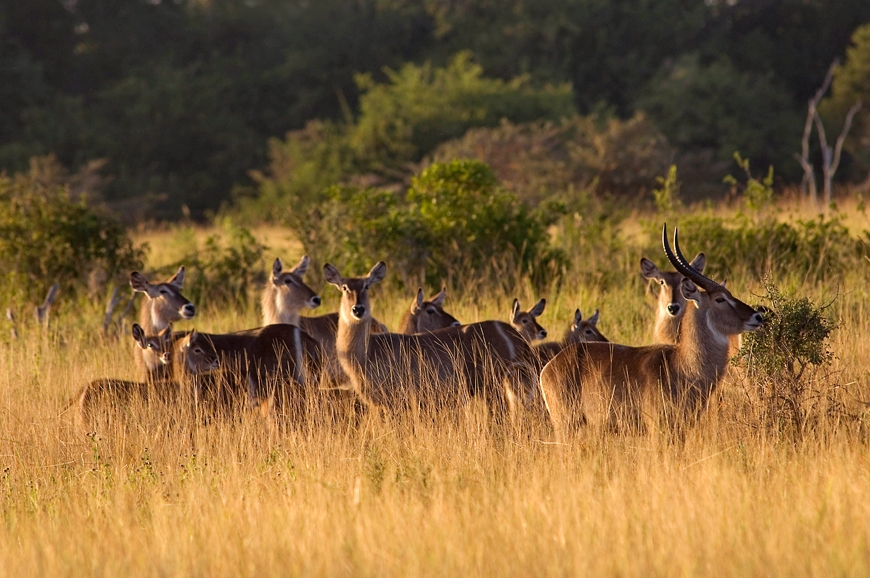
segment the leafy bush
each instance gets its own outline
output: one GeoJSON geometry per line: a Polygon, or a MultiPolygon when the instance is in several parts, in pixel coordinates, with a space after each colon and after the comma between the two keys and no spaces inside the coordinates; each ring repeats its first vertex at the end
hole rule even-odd
{"type": "MultiPolygon", "coordinates": [[[[668,211],[662,211],[666,195],[660,192],[657,198],[660,214],[671,222],[675,220],[682,230],[690,232],[695,243],[703,243],[708,254],[721,257],[711,259],[708,266],[709,275],[719,278],[731,277],[735,271],[746,272],[757,277],[791,275],[814,281],[840,278],[861,260],[862,242],[850,234],[842,215],[835,213],[829,217],[821,214],[814,218],[797,220],[793,222],[779,222],[773,208],[773,169],[760,179],[753,177],[749,171],[749,163],[739,155],[735,154],[737,162],[747,175],[745,185],[732,176],[725,180],[736,194],[740,194],[743,206],[736,216],[725,218],[711,211],[687,212],[679,205],[670,206],[668,211]]],[[[647,224],[650,248],[660,248],[661,218],[647,224]]],[[[674,186],[676,172],[661,181],[663,187],[674,186]]]]}
{"type": "Polygon", "coordinates": [[[650,121],[640,113],[627,120],[574,116],[563,118],[560,122],[540,121],[523,124],[515,124],[505,120],[497,127],[471,129],[461,138],[443,143],[431,155],[436,162],[447,162],[455,158],[473,158],[487,163],[506,187],[517,193],[523,201],[532,206],[555,193],[562,197],[568,189],[580,190],[590,188],[598,192],[626,195],[637,195],[653,186],[656,177],[667,169],[674,155],[666,140],[650,121]]]}
{"type": "Polygon", "coordinates": [[[446,164],[433,164],[413,179],[411,188],[403,195],[373,188],[335,187],[327,192],[328,200],[317,209],[318,218],[311,221],[312,232],[304,241],[308,253],[340,262],[345,267],[361,270],[382,258],[403,274],[418,278],[425,275],[434,285],[458,272],[484,274],[508,260],[522,271],[533,272],[550,263],[557,256],[548,249],[547,222],[541,214],[531,212],[509,191],[501,187],[490,169],[479,161],[457,160],[446,164]]]}
{"type": "Polygon", "coordinates": [[[267,247],[259,242],[248,229],[234,224],[226,218],[221,224],[222,232],[208,236],[203,247],[184,257],[178,262],[167,265],[161,273],[172,274],[180,264],[186,267],[186,276],[184,294],[196,304],[229,305],[240,308],[246,307],[251,301],[253,290],[264,281],[265,262],[263,256],[267,247]]]}
{"type": "Polygon", "coordinates": [[[385,69],[389,82],[385,84],[375,84],[369,75],[358,76],[358,84],[363,93],[360,99],[360,116],[350,135],[350,143],[363,170],[381,171],[385,168],[400,168],[410,161],[416,161],[446,140],[459,137],[472,127],[495,126],[503,117],[520,123],[544,118],[554,120],[573,113],[572,90],[568,84],[537,89],[531,86],[527,77],[521,76],[508,81],[483,77],[483,69],[472,62],[470,52],[459,52],[445,68],[433,67],[429,62],[421,66],[407,64],[397,71],[385,69]]]}
{"type": "Polygon", "coordinates": [[[763,424],[781,431],[786,428],[799,437],[826,411],[839,408],[830,391],[835,387],[827,377],[819,380],[819,372],[825,372],[833,359],[828,340],[836,325],[827,314],[827,306],[818,306],[806,297],[796,298],[787,297],[769,280],[765,282],[767,307],[764,314],[765,322],[758,331],[744,335],[740,351],[734,362],[741,360],[746,362],[746,375],[753,387],[763,424]]]}
{"type": "Polygon", "coordinates": [[[73,196],[68,186],[41,178],[38,161],[34,160],[31,172],[13,177],[0,176],[0,267],[3,277],[3,291],[12,298],[32,301],[42,298],[48,286],[58,282],[65,293],[78,293],[87,287],[89,277],[96,272],[109,278],[118,278],[141,266],[144,249],[135,247],[126,230],[113,216],[88,204],[86,195],[73,196]]]}

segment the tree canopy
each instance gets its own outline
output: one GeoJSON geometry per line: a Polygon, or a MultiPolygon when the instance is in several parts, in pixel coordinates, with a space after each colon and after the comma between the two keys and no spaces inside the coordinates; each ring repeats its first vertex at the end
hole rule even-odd
{"type": "MultiPolygon", "coordinates": [[[[392,175],[470,129],[494,128],[504,119],[512,123],[557,122],[574,114],[626,121],[643,112],[680,155],[722,164],[737,150],[760,166],[773,163],[784,178],[799,179],[801,169],[795,160],[807,99],[814,94],[834,57],[843,59],[826,113],[836,117],[835,103],[868,96],[866,73],[867,32],[854,32],[870,21],[870,4],[863,0],[659,0],[471,0],[460,2],[435,0],[79,0],[0,0],[0,171],[26,171],[32,157],[53,154],[72,173],[96,159],[105,159],[105,202],[147,218],[177,218],[186,206],[195,218],[234,200],[233,191],[254,190],[252,177],[266,170],[277,141],[316,122],[316,134],[334,134],[338,149],[323,153],[336,162],[326,172],[392,175]]],[[[866,152],[866,108],[846,151],[857,158],[866,152]]]]}

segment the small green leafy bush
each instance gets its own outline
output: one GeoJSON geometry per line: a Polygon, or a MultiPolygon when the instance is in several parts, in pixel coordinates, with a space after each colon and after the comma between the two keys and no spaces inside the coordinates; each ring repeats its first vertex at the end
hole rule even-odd
{"type": "Polygon", "coordinates": [[[32,173],[18,175],[14,177],[0,176],[0,264],[2,291],[12,300],[21,299],[32,302],[42,298],[49,286],[57,282],[65,294],[77,294],[87,289],[88,279],[97,270],[108,279],[119,278],[142,265],[143,248],[135,247],[125,228],[112,215],[88,204],[85,194],[75,198],[67,186],[53,182],[45,182],[32,173]]]}
{"type": "Polygon", "coordinates": [[[255,290],[264,280],[265,262],[263,256],[267,247],[258,241],[249,230],[226,219],[221,222],[221,232],[207,237],[203,247],[164,268],[161,273],[172,274],[180,264],[186,267],[186,275],[184,294],[197,305],[205,304],[243,308],[249,304],[255,290]]]}
{"type": "Polygon", "coordinates": [[[758,330],[744,335],[741,348],[733,363],[745,362],[747,377],[757,401],[763,423],[780,431],[790,431],[798,438],[828,411],[841,409],[831,392],[837,383],[826,374],[834,357],[830,347],[829,338],[836,325],[828,313],[828,307],[816,305],[807,297],[794,298],[786,296],[768,279],[765,283],[766,294],[763,298],[766,303],[763,326],[758,330]]]}
{"type": "Polygon", "coordinates": [[[557,258],[557,253],[549,250],[545,216],[528,210],[512,193],[501,186],[487,165],[477,161],[457,160],[448,163],[431,165],[415,178],[405,195],[374,188],[333,187],[327,191],[328,200],[319,207],[316,220],[311,221],[312,231],[304,241],[307,251],[358,271],[370,266],[379,259],[384,259],[396,270],[416,279],[424,277],[436,284],[461,272],[463,278],[487,274],[508,264],[530,274],[557,258]]]}

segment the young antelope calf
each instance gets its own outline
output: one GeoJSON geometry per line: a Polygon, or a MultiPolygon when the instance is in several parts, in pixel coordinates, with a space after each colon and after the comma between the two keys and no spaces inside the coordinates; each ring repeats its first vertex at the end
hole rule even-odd
{"type": "Polygon", "coordinates": [[[610,341],[598,330],[599,313],[598,309],[589,319],[584,320],[579,308],[575,310],[574,319],[561,341],[557,342],[547,342],[533,345],[532,347],[541,368],[567,346],[574,343],[593,342],[606,342],[610,341]]]}
{"type": "MultiPolygon", "coordinates": [[[[144,334],[152,336],[162,332],[175,321],[192,319],[196,312],[194,305],[181,294],[185,271],[182,265],[173,277],[164,283],[151,283],[140,273],[135,271],[131,273],[130,284],[135,291],[144,293],[145,297],[141,305],[139,323],[144,334]]],[[[136,363],[144,380],[171,378],[171,371],[151,349],[134,348],[136,363]]]]}

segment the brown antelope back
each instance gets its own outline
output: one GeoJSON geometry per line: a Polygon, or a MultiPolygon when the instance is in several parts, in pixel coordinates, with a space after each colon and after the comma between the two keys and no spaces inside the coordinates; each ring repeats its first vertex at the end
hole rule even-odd
{"type": "Polygon", "coordinates": [[[344,278],[334,266],[327,264],[324,268],[326,279],[342,291],[337,342],[339,359],[355,390],[366,403],[404,411],[413,406],[435,408],[463,405],[471,395],[483,396],[494,410],[504,411],[509,400],[505,380],[519,360],[528,361],[532,355],[527,343],[506,323],[494,321],[445,328],[431,332],[411,335],[389,333],[373,334],[369,330],[372,322],[369,289],[385,277],[386,263],[380,262],[364,277],[344,278]]]}
{"type": "Polygon", "coordinates": [[[170,401],[175,398],[179,390],[177,382],[172,379],[171,362],[174,342],[184,334],[173,334],[171,324],[156,335],[147,335],[144,330],[138,323],[134,323],[131,332],[138,349],[146,350],[158,359],[166,369],[159,374],[151,374],[146,380],[141,382],[109,378],[102,378],[93,380],[79,390],[75,397],[67,404],[67,408],[76,407],[78,423],[86,429],[93,427],[93,420],[96,409],[100,407],[108,409],[126,407],[135,399],[144,400],[154,397],[164,401],[170,401]]]}
{"type": "MultiPolygon", "coordinates": [[[[182,265],[173,277],[163,283],[151,283],[140,273],[136,271],[132,272],[130,278],[131,287],[137,292],[143,292],[145,296],[140,309],[139,323],[145,335],[157,335],[175,321],[192,319],[196,312],[195,306],[181,293],[185,272],[182,265]]],[[[133,349],[136,363],[144,380],[166,377],[164,366],[159,357],[149,350],[137,347],[133,349]]]]}
{"type": "Polygon", "coordinates": [[[195,394],[198,398],[230,410],[247,405],[254,407],[272,407],[282,411],[300,407],[312,389],[319,386],[322,367],[320,344],[295,325],[275,324],[228,334],[209,334],[192,331],[182,346],[187,371],[193,374],[209,373],[219,369],[219,381],[206,381],[195,394]]]}
{"type": "MultiPolygon", "coordinates": [[[[654,339],[660,343],[676,343],[679,336],[680,323],[686,310],[686,301],[681,292],[680,286],[684,276],[676,271],[662,271],[650,260],[642,257],[640,264],[642,275],[647,279],[656,283],[659,287],[655,322],[654,327],[654,339]]],[[[705,253],[698,253],[689,265],[698,273],[702,273],[706,263],[705,253]]]]}
{"type": "Polygon", "coordinates": [[[543,313],[546,305],[546,299],[542,299],[533,306],[527,311],[522,311],[519,300],[515,298],[513,302],[511,313],[511,325],[526,341],[530,342],[547,338],[547,331],[537,322],[537,318],[543,313]]]}
{"type": "Polygon", "coordinates": [[[679,433],[692,424],[706,407],[709,398],[726,371],[730,336],[758,329],[763,319],[756,310],[736,298],[723,286],[705,277],[686,261],[679,247],[678,234],[675,229],[673,252],[668,243],[663,229],[663,246],[670,261],[684,277],[679,290],[688,303],[682,322],[678,343],[640,347],[594,342],[569,345],[546,365],[541,373],[541,389],[557,436],[566,437],[583,422],[594,431],[666,431],[679,433]]]}
{"type": "Polygon", "coordinates": [[[443,309],[443,304],[446,297],[446,287],[443,287],[440,293],[428,300],[424,299],[423,289],[419,288],[416,297],[409,310],[405,312],[399,327],[399,333],[410,334],[429,332],[461,324],[457,319],[443,309]]]}

